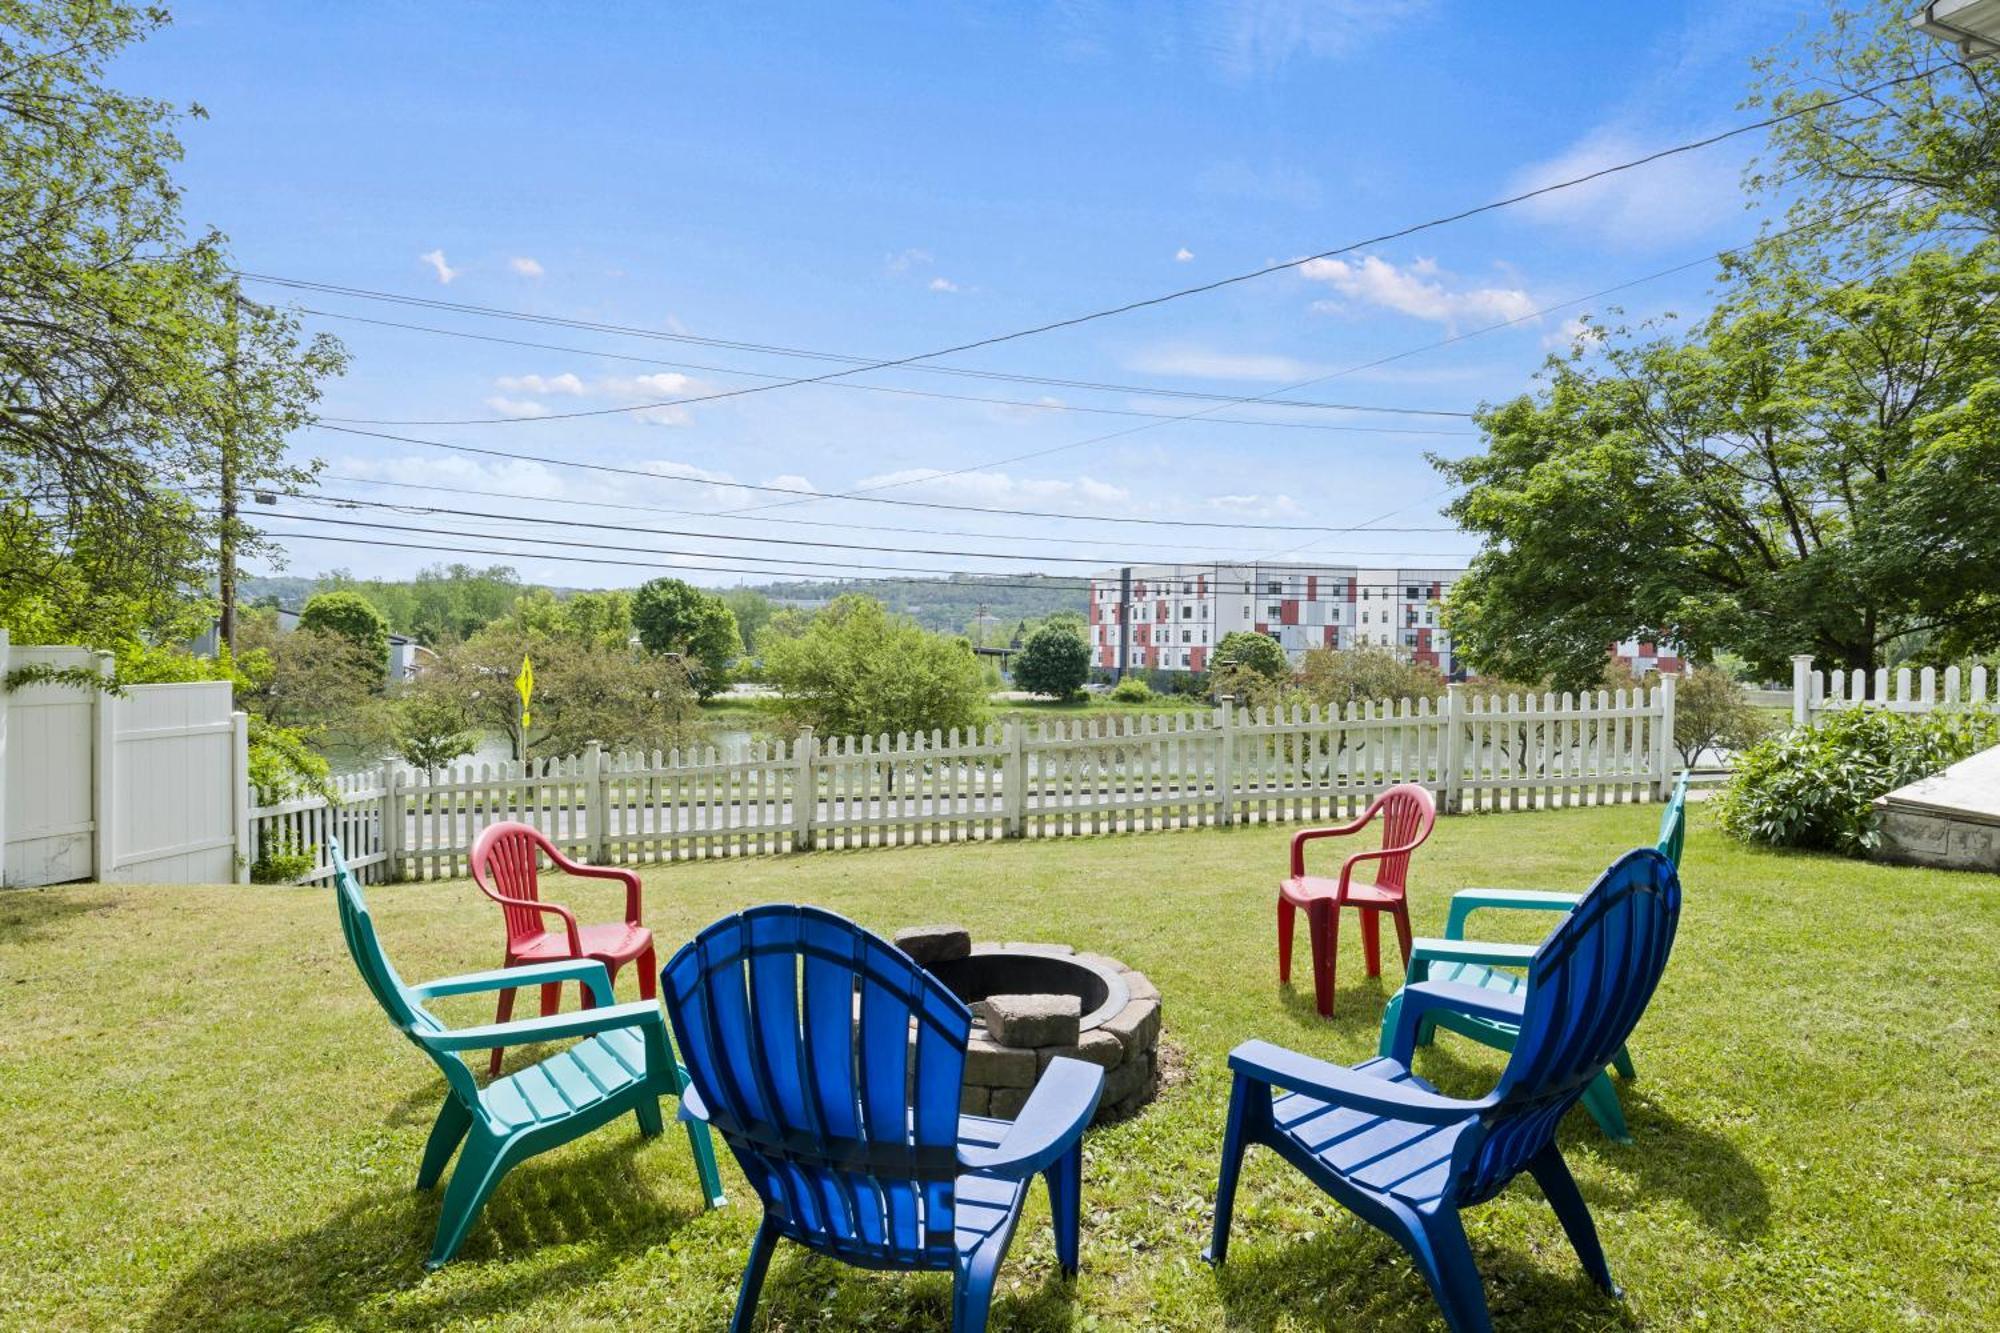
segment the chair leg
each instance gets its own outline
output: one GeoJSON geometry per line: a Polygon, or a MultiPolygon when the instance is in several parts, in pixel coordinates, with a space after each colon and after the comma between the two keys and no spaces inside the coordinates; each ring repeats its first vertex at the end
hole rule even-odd
{"type": "MultiPolygon", "coordinates": [[[[685,1125],[707,1207],[721,1207],[726,1201],[721,1182],[711,1134],[706,1124],[689,1119],[685,1125]]],[[[671,1089],[678,1098],[689,1082],[685,1071],[678,1063],[669,1059],[671,1089]]]]}
{"type": "Polygon", "coordinates": [[[1292,959],[1297,908],[1293,902],[1281,895],[1277,904],[1279,978],[1282,984],[1290,984],[1292,959]]]}
{"type": "MultiPolygon", "coordinates": [[[[516,988],[507,988],[499,992],[496,1008],[496,1024],[504,1024],[510,1020],[516,996],[516,988]]],[[[500,1075],[505,1047],[496,1047],[491,1050],[489,1065],[489,1078],[496,1078],[500,1075]]]]}
{"type": "Polygon", "coordinates": [[[1453,1333],[1491,1333],[1492,1327],[1484,1287],[1457,1211],[1447,1205],[1426,1219],[1411,1240],[1418,1264],[1453,1333]]]}
{"type": "Polygon", "coordinates": [[[1384,1010],[1378,1041],[1378,1056],[1388,1058],[1394,1055],[1395,1038],[1403,1003],[1403,992],[1399,989],[1390,999],[1384,1010]]]}
{"type": "Polygon", "coordinates": [[[508,1159],[504,1144],[489,1137],[483,1131],[470,1137],[445,1193],[432,1252],[426,1263],[428,1270],[441,1267],[456,1255],[494,1188],[512,1164],[508,1159]]]}
{"type": "Polygon", "coordinates": [[[1581,1099],[1585,1107],[1607,1138],[1621,1144],[1630,1144],[1631,1138],[1616,1091],[1605,1072],[1599,1071],[1586,1087],[1581,1099]]]}
{"type": "Polygon", "coordinates": [[[1332,1017],[1335,999],[1339,920],[1341,915],[1323,900],[1308,908],[1308,925],[1312,945],[1317,1013],[1324,1017],[1332,1017]]]}
{"type": "Polygon", "coordinates": [[[655,949],[650,945],[635,959],[639,972],[638,982],[640,998],[644,1000],[652,1000],[657,998],[658,971],[655,949]]]}
{"type": "Polygon", "coordinates": [[[1622,1044],[1613,1060],[1614,1067],[1622,1078],[1628,1081],[1636,1079],[1636,1071],[1626,1046],[1622,1044]]]}
{"type": "Polygon", "coordinates": [[[982,1264],[975,1263],[961,1268],[954,1275],[952,1333],[986,1333],[990,1316],[990,1306],[997,1275],[997,1264],[990,1263],[982,1264]]]}
{"type": "Polygon", "coordinates": [[[420,1190],[431,1190],[438,1182],[449,1159],[466,1135],[472,1120],[471,1113],[456,1096],[447,1095],[435,1121],[424,1151],[416,1186],[420,1190]]]}
{"type": "Polygon", "coordinates": [[[1406,976],[1408,971],[1413,950],[1413,937],[1406,903],[1398,903],[1391,911],[1398,935],[1398,941],[1406,976]]]}
{"type": "Polygon", "coordinates": [[[1366,976],[1375,977],[1381,976],[1380,945],[1380,913],[1373,909],[1363,908],[1360,913],[1360,919],[1366,976]]]}
{"type": "Polygon", "coordinates": [[[742,1278],[738,1300],[730,1326],[730,1333],[750,1333],[755,1310],[773,1252],[780,1237],[778,1229],[767,1215],[759,1229],[742,1278]]]}
{"type": "Polygon", "coordinates": [[[1529,1170],[1541,1188],[1563,1226],[1587,1273],[1604,1291],[1616,1298],[1623,1294],[1612,1277],[1587,1206],[1564,1160],[1552,1142],[1528,1163],[1529,1170]]]}
{"type": "Polygon", "coordinates": [[[1081,1146],[1079,1141],[1058,1158],[1044,1174],[1049,1194],[1056,1249],[1059,1265],[1065,1277],[1075,1277],[1079,1269],[1080,1245],[1080,1208],[1081,1146]]]}
{"type": "Polygon", "coordinates": [[[641,1098],[634,1107],[635,1116],[642,1137],[655,1137],[663,1131],[664,1123],[662,1112],[657,1095],[649,1095],[641,1098]]]}
{"type": "MultiPolygon", "coordinates": [[[[1210,1244],[1202,1258],[1213,1265],[1225,1262],[1242,1161],[1250,1133],[1258,1126],[1251,1122],[1258,1112],[1251,1102],[1251,1097],[1268,1098],[1268,1090],[1264,1085],[1238,1075],[1233,1082],[1222,1153],[1210,1244]]],[[[1268,1115],[1268,1105],[1262,1113],[1268,1115]]]]}
{"type": "Polygon", "coordinates": [[[559,1012],[562,982],[543,984],[540,989],[541,1016],[549,1016],[559,1012]]]}

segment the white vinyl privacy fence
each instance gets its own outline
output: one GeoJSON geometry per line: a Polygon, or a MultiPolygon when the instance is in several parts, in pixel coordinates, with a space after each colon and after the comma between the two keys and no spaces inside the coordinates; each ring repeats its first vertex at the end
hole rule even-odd
{"type": "Polygon", "coordinates": [[[1792,704],[1794,724],[1804,725],[1816,720],[1827,711],[1865,705],[1899,712],[1922,713],[1942,707],[2000,707],[2000,673],[1990,673],[1985,666],[1934,668],[1818,671],[1810,655],[1794,656],[1792,704]]]}
{"type": "Polygon", "coordinates": [[[0,885],[29,886],[84,879],[112,882],[204,883],[244,879],[248,862],[238,855],[249,844],[247,718],[233,710],[227,681],[131,686],[115,694],[86,680],[110,674],[108,658],[76,647],[11,647],[6,630],[0,628],[0,676],[30,668],[49,668],[69,675],[0,691],[0,885]]]}
{"type": "Polygon", "coordinates": [[[305,798],[251,810],[251,859],[263,849],[314,851],[313,881],[328,877],[327,841],[338,837],[355,868],[368,880],[460,876],[477,832],[498,820],[526,820],[575,854],[600,862],[637,862],[1014,837],[1055,837],[1155,829],[1349,817],[1390,784],[1418,781],[1433,790],[1448,813],[1661,799],[1668,785],[1674,685],[1670,679],[1651,690],[1506,697],[1469,696],[1456,687],[1447,698],[1284,712],[1217,710],[898,736],[819,738],[753,743],[739,749],[605,754],[452,767],[428,776],[383,770],[342,780],[338,801],[305,798]]]}

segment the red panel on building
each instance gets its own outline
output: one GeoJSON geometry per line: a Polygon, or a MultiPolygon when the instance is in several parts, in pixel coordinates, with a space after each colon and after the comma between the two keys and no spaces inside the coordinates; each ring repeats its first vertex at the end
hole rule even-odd
{"type": "Polygon", "coordinates": [[[1317,575],[1308,575],[1307,579],[1306,600],[1317,600],[1318,596],[1317,587],[1317,575]]]}
{"type": "Polygon", "coordinates": [[[1357,598],[1357,579],[1353,577],[1348,577],[1345,598],[1346,602],[1353,603],[1357,598]]]}
{"type": "Polygon", "coordinates": [[[1254,631],[1261,634],[1268,634],[1269,628],[1267,624],[1263,622],[1253,622],[1254,631]]]}
{"type": "Polygon", "coordinates": [[[1324,645],[1329,648],[1337,647],[1338,626],[1334,625],[1324,626],[1324,645]]]}
{"type": "Polygon", "coordinates": [[[1197,593],[1205,595],[1207,591],[1205,574],[1197,577],[1196,583],[1197,593]]]}
{"type": "Polygon", "coordinates": [[[1170,619],[1169,606],[1167,600],[1161,599],[1156,603],[1156,620],[1164,623],[1170,619]]]}
{"type": "Polygon", "coordinates": [[[1441,582],[1433,581],[1431,588],[1430,596],[1432,601],[1441,600],[1441,582]]]}
{"type": "Polygon", "coordinates": [[[1281,625],[1298,625],[1300,621],[1300,602],[1295,599],[1286,599],[1281,604],[1281,625]]]}
{"type": "Polygon", "coordinates": [[[1199,672],[1205,669],[1206,655],[1207,651],[1206,647],[1193,647],[1191,651],[1191,670],[1199,672]]]}

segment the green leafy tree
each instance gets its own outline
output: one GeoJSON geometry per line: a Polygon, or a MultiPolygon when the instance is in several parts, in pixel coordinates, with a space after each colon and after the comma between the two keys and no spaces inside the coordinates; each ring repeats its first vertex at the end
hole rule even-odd
{"type": "Polygon", "coordinates": [[[352,591],[334,591],[317,594],[308,600],[300,613],[298,630],[336,635],[351,641],[363,653],[363,660],[374,664],[372,680],[378,688],[385,680],[388,667],[389,629],[385,617],[364,596],[352,591]]]}
{"type": "Polygon", "coordinates": [[[1298,679],[1301,692],[1309,701],[1343,708],[1351,702],[1442,697],[1447,689],[1445,680],[1435,667],[1405,660],[1378,644],[1343,650],[1317,649],[1306,652],[1298,679]]]}
{"type": "Polygon", "coordinates": [[[288,631],[280,629],[273,613],[245,613],[238,632],[239,651],[235,659],[237,704],[274,725],[295,730],[310,743],[373,752],[392,737],[382,690],[383,659],[364,641],[330,629],[304,626],[288,631]]]}
{"type": "Polygon", "coordinates": [[[811,726],[824,735],[891,734],[978,726],[986,720],[987,701],[978,661],[965,640],[927,632],[908,620],[890,615],[878,601],[845,594],[820,611],[801,635],[776,640],[766,653],[766,677],[780,690],[780,716],[793,726],[811,726]]]}
{"type": "Polygon", "coordinates": [[[1254,631],[1232,631],[1222,636],[1210,661],[1211,669],[1219,673],[1241,668],[1274,681],[1284,679],[1291,674],[1290,663],[1284,649],[1274,637],[1254,631]]]}
{"type": "Polygon", "coordinates": [[[1061,701],[1076,696],[1090,676],[1090,647],[1071,624],[1051,623],[1034,632],[1011,664],[1013,679],[1018,688],[1061,701]]]}
{"type": "Polygon", "coordinates": [[[1766,717],[1751,704],[1742,686],[1725,671],[1714,665],[1704,665],[1677,681],[1674,744],[1685,765],[1692,766],[1702,752],[1714,749],[1743,750],[1756,743],[1771,729],[1766,717]]]}
{"type": "Polygon", "coordinates": [[[724,603],[735,617],[744,654],[755,655],[762,652],[758,637],[779,608],[777,603],[754,589],[738,587],[730,589],[721,594],[724,603]]]}
{"type": "Polygon", "coordinates": [[[1790,655],[1801,651],[1846,668],[1875,668],[1893,642],[1920,632],[1944,652],[1979,652],[2000,641],[2000,601],[1989,592],[2000,555],[1989,485],[1938,491],[1943,479],[1971,480],[1991,459],[1992,382],[2000,365],[2000,252],[1992,242],[1963,255],[1931,249],[1864,281],[1830,282],[1793,269],[1754,270],[1691,335],[1615,338],[1551,361],[1542,390],[1480,413],[1486,452],[1435,464],[1464,491],[1447,512],[1487,542],[1451,595],[1446,617],[1459,649],[1479,671],[1579,688],[1598,679],[1607,645],[1633,634],[1672,640],[1698,660],[1728,649],[1768,678],[1788,676],[1790,655]]]}
{"type": "Polygon", "coordinates": [[[675,655],[686,662],[699,694],[705,699],[727,686],[730,668],[741,649],[741,638],[735,617],[721,598],[677,579],[659,578],[642,585],[632,597],[631,618],[642,644],[650,653],[675,655]]]}
{"type": "Polygon", "coordinates": [[[396,751],[401,758],[424,773],[431,774],[474,750],[478,739],[462,706],[455,700],[441,693],[419,693],[400,701],[397,709],[395,739],[396,751]]]}
{"type": "Polygon", "coordinates": [[[538,587],[523,591],[506,613],[493,626],[524,635],[596,642],[619,649],[628,645],[632,636],[630,595],[621,590],[576,593],[561,599],[548,589],[538,587]]]}
{"type": "MultiPolygon", "coordinates": [[[[173,131],[180,109],[108,87],[101,78],[108,62],[166,22],[164,10],[100,1],[10,0],[0,7],[0,264],[0,614],[21,641],[54,639],[114,648],[134,639],[184,636],[207,620],[221,522],[208,499],[193,503],[184,488],[213,488],[227,465],[239,488],[289,489],[309,481],[315,469],[286,462],[285,438],[309,420],[322,378],[339,372],[345,357],[332,339],[303,340],[294,317],[237,299],[223,237],[211,231],[189,237],[172,171],[182,151],[173,131]]],[[[269,547],[245,525],[234,534],[243,555],[269,547]]]]}

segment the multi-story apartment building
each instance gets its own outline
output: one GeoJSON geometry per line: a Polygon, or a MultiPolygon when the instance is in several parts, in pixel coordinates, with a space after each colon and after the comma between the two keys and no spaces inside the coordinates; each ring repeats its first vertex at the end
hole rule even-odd
{"type": "MultiPolygon", "coordinates": [[[[1130,658],[1124,664],[1133,669],[1205,671],[1214,647],[1226,633],[1248,629],[1274,636],[1297,663],[1309,649],[1380,646],[1453,675],[1456,667],[1440,615],[1444,595],[1463,569],[1406,569],[1271,562],[1220,562],[1216,563],[1134,566],[1131,570],[1130,658]]],[[[1093,575],[1088,609],[1094,663],[1110,670],[1120,665],[1123,570],[1110,570],[1093,575]]]]}

